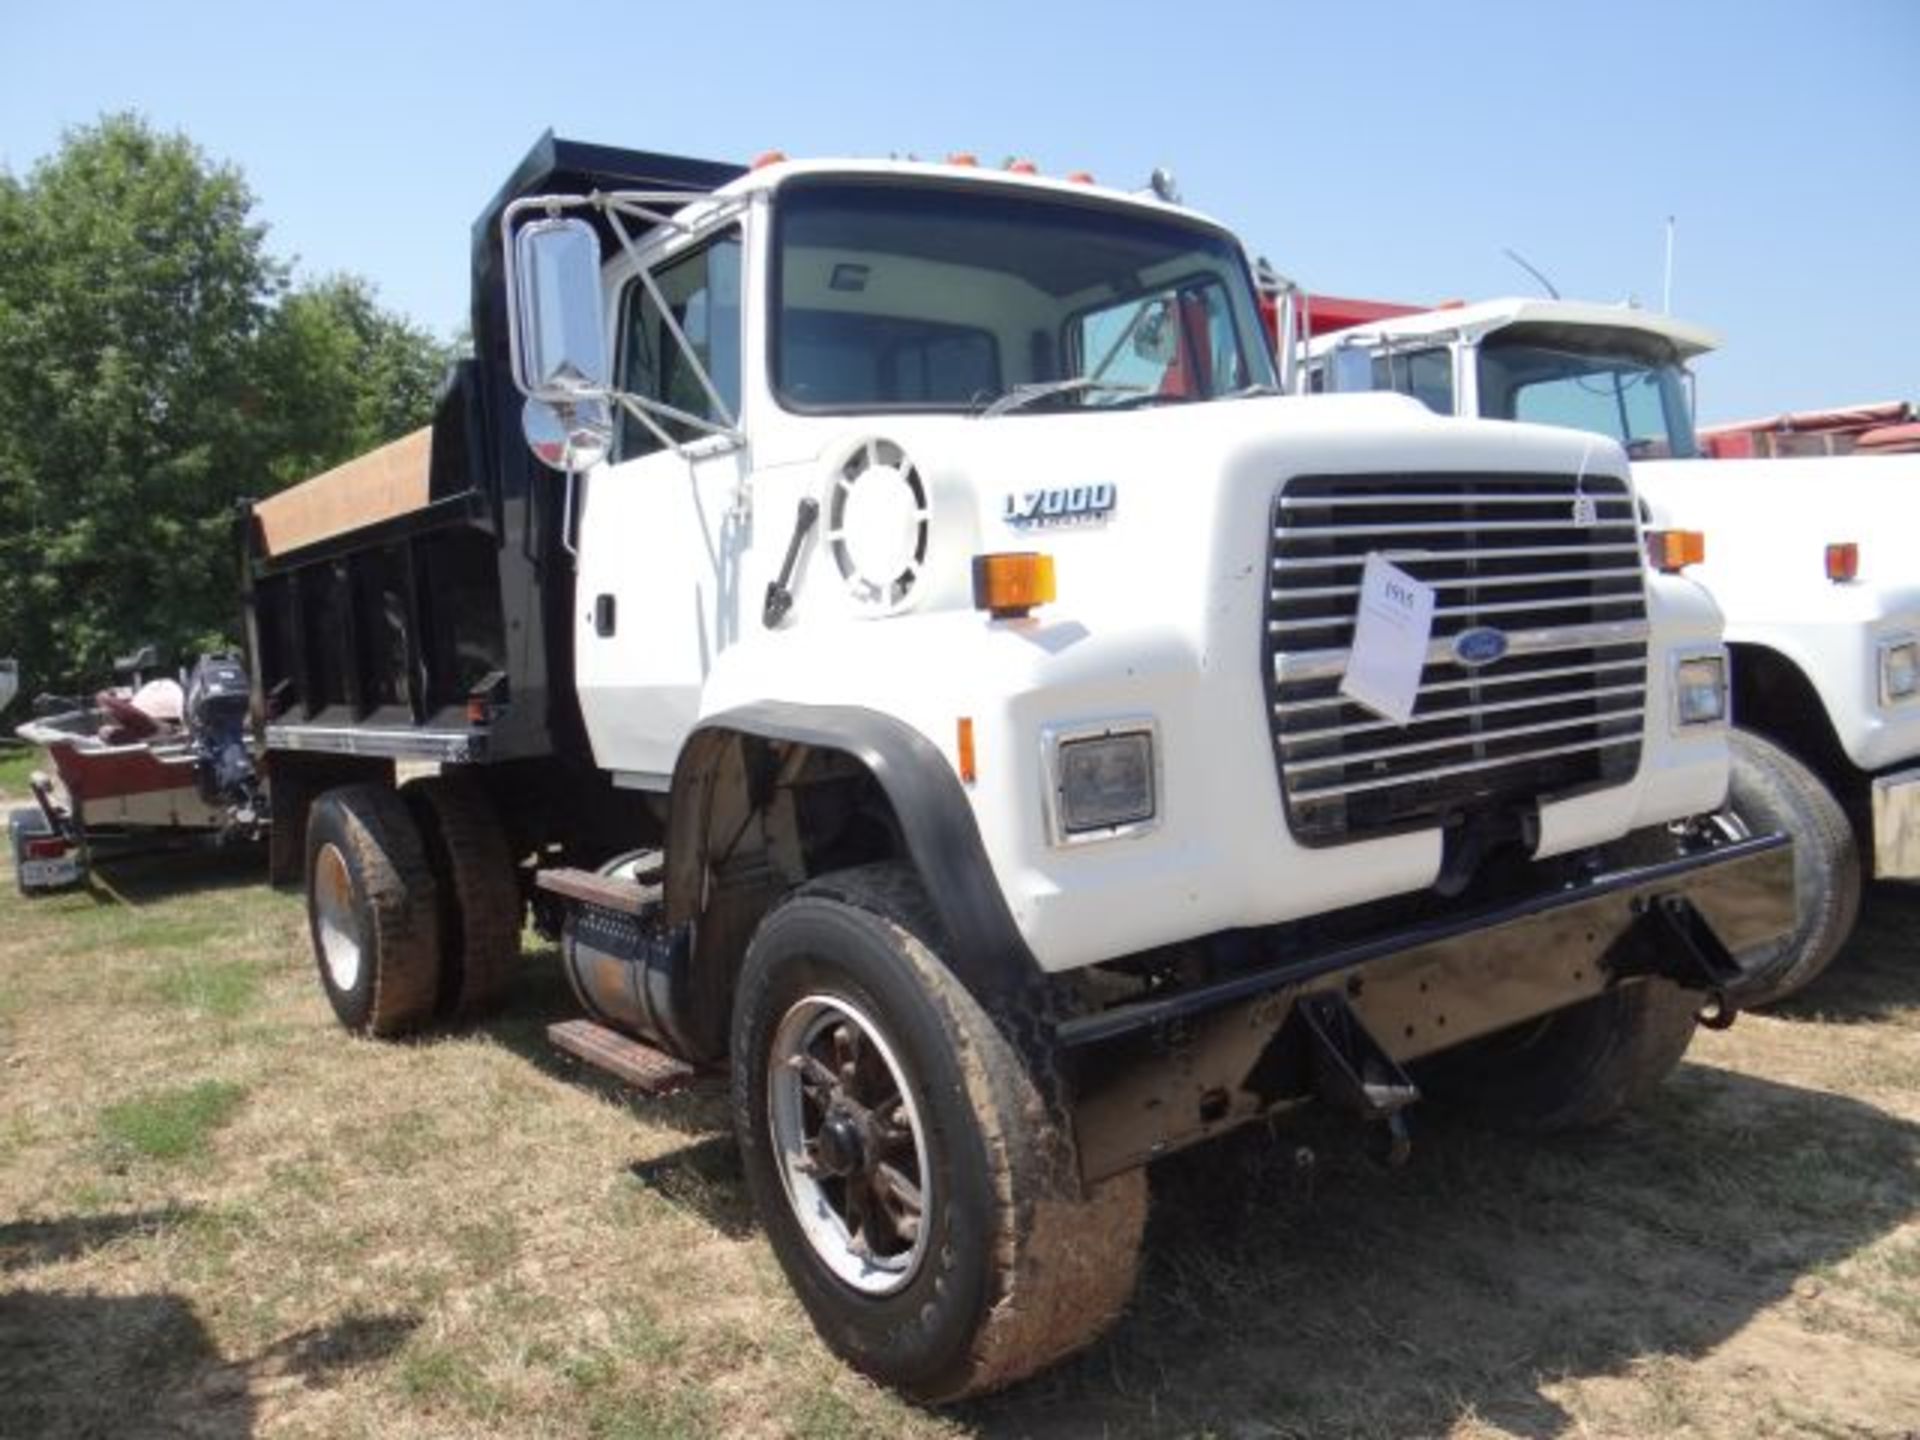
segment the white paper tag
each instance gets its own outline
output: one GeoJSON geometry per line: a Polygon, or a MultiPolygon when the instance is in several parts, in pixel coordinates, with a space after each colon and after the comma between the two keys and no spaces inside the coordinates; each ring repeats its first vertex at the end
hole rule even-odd
{"type": "Polygon", "coordinates": [[[1435,590],[1374,553],[1366,559],[1361,581],[1355,635],[1339,692],[1403,727],[1411,720],[1430,639],[1435,590]]]}

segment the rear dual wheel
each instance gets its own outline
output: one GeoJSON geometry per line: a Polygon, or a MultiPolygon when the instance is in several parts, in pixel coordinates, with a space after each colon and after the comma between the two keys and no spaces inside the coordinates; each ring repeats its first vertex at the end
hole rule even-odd
{"type": "Polygon", "coordinates": [[[1086,1188],[1079,1180],[1067,1142],[1016,1051],[938,956],[940,930],[910,870],[886,863],[827,876],[797,891],[767,916],[750,944],[736,994],[732,1041],[734,1118],[749,1184],[773,1249],[826,1343],[856,1368],[923,1401],[949,1401],[1011,1383],[1089,1343],[1119,1314],[1131,1292],[1146,1209],[1146,1177],[1139,1170],[1086,1188]]]}
{"type": "Polygon", "coordinates": [[[360,784],[329,790],[313,802],[308,825],[306,865],[310,932],[322,984],[339,1022],[350,1030],[388,1038],[425,1025],[434,1015],[439,989],[440,947],[438,891],[417,826],[396,792],[382,784],[360,784]]]}
{"type": "Polygon", "coordinates": [[[518,951],[521,907],[518,884],[507,840],[482,791],[461,775],[416,781],[398,792],[382,784],[362,784],[331,789],[313,802],[307,834],[309,928],[322,985],[339,1021],[350,1030],[383,1037],[406,1034],[447,1015],[471,1016],[496,1003],[518,951]]]}

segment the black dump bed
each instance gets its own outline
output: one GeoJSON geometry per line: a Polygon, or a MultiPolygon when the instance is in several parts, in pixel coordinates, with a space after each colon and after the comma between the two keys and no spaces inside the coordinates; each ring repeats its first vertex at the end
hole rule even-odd
{"type": "Polygon", "coordinates": [[[524,195],[614,189],[711,191],[742,174],[739,166],[563,141],[548,134],[535,145],[474,224],[471,249],[473,356],[452,369],[429,428],[243,510],[246,628],[252,659],[255,716],[269,749],[473,762],[582,752],[584,744],[572,682],[573,573],[560,542],[565,485],[531,458],[520,432],[521,399],[511,380],[499,221],[506,204],[524,195]]]}

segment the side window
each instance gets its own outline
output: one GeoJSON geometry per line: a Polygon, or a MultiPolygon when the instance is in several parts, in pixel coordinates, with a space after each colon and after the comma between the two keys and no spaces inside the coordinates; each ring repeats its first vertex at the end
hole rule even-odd
{"type": "Polygon", "coordinates": [[[1451,352],[1445,346],[1421,350],[1382,353],[1373,359],[1373,385],[1376,390],[1391,390],[1415,398],[1440,415],[1450,415],[1455,411],[1451,352]]]}
{"type": "MultiPolygon", "coordinates": [[[[654,278],[676,321],[728,409],[738,414],[741,372],[741,247],[738,233],[731,233],[654,271],[654,278]]],[[[636,279],[628,281],[621,315],[618,383],[622,389],[708,420],[723,422],[646,286],[636,279]]],[[[623,411],[619,447],[620,459],[634,458],[662,448],[659,438],[643,423],[623,411]]],[[[694,425],[662,418],[659,424],[678,441],[694,439],[705,433],[694,425]]]]}

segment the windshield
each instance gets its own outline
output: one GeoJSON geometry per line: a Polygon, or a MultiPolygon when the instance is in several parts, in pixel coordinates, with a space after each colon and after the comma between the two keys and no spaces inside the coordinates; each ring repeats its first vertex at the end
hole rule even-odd
{"type": "Polygon", "coordinates": [[[1678,362],[1657,352],[1666,347],[1651,337],[1634,337],[1634,343],[1574,343],[1571,337],[1555,341],[1517,337],[1510,330],[1488,338],[1481,346],[1479,358],[1480,412],[1484,417],[1535,422],[1595,432],[1617,439],[1634,459],[1693,458],[1697,450],[1684,372],[1678,362]]]}
{"type": "Polygon", "coordinates": [[[1022,408],[1104,408],[1214,398],[1273,383],[1272,360],[1261,339],[1250,280],[1239,248],[1223,233],[1151,215],[980,186],[801,181],[783,188],[778,205],[773,383],[784,404],[797,410],[978,410],[1018,390],[1022,408]]]}

